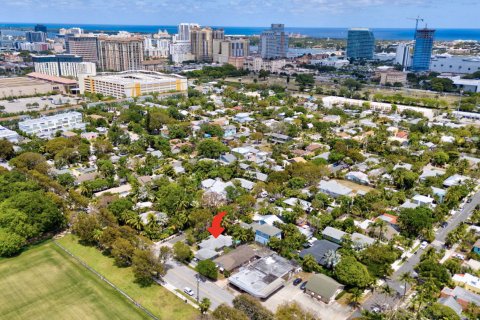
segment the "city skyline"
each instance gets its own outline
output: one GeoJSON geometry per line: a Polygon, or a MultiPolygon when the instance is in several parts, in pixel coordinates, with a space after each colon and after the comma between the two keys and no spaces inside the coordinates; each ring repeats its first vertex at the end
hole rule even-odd
{"type": "Polygon", "coordinates": [[[469,0],[460,0],[453,6],[446,1],[424,0],[420,1],[404,0],[387,1],[383,0],[342,0],[334,3],[324,0],[295,0],[287,2],[279,0],[270,0],[259,3],[252,0],[234,0],[228,1],[211,0],[207,1],[187,0],[180,3],[169,0],[154,1],[150,0],[138,0],[134,2],[123,0],[113,0],[106,3],[95,0],[82,1],[76,0],[68,1],[54,0],[47,2],[36,0],[22,0],[3,4],[0,21],[7,23],[12,22],[32,23],[36,22],[53,23],[76,23],[113,25],[117,24],[132,25],[173,25],[183,22],[194,22],[204,25],[266,27],[271,22],[279,22],[292,27],[334,27],[409,28],[414,24],[409,18],[421,15],[431,28],[479,28],[476,15],[480,7],[480,3],[469,0]],[[447,10],[449,14],[448,21],[442,18],[447,10]],[[35,11],[26,9],[36,7],[35,11]],[[215,11],[215,15],[208,14],[215,11]]]}

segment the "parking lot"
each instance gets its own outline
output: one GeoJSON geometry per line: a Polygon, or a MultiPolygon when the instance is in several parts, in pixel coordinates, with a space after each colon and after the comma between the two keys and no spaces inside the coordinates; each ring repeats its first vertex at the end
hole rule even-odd
{"type": "Polygon", "coordinates": [[[16,113],[28,111],[40,111],[50,109],[54,109],[63,106],[67,103],[73,105],[78,104],[77,102],[82,99],[73,98],[66,96],[58,94],[58,95],[47,96],[43,97],[37,97],[21,98],[9,101],[10,100],[0,100],[0,106],[3,106],[5,108],[2,112],[11,113],[16,113]]]}
{"type": "Polygon", "coordinates": [[[338,320],[347,319],[353,311],[349,308],[341,305],[336,302],[329,303],[328,305],[307,295],[300,289],[300,285],[294,286],[291,279],[286,285],[286,286],[275,293],[265,301],[261,302],[264,306],[273,312],[276,310],[279,305],[288,302],[296,302],[305,310],[317,316],[321,319],[333,319],[338,320]]]}

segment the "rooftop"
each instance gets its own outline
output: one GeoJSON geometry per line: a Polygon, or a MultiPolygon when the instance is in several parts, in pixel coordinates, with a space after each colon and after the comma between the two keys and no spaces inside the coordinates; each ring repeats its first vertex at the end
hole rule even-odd
{"type": "Polygon", "coordinates": [[[306,290],[314,292],[321,296],[322,298],[326,298],[328,300],[332,299],[335,295],[339,289],[340,289],[344,286],[337,282],[333,279],[323,274],[314,274],[308,281],[306,286],[306,290]]]}
{"type": "Polygon", "coordinates": [[[118,73],[105,73],[90,77],[98,81],[103,81],[117,84],[121,85],[134,84],[139,83],[145,85],[152,84],[156,84],[160,82],[169,82],[174,80],[187,79],[184,77],[179,75],[171,74],[165,74],[157,72],[140,70],[134,70],[130,71],[126,71],[118,73]]]}
{"type": "Polygon", "coordinates": [[[230,283],[253,296],[259,298],[266,298],[281,287],[282,287],[285,281],[283,278],[297,267],[289,261],[281,257],[276,254],[272,254],[256,261],[239,272],[228,278],[230,283]]]}

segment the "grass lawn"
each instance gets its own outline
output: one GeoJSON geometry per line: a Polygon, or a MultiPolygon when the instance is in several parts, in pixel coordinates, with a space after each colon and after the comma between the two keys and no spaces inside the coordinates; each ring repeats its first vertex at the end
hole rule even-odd
{"type": "MultiPolygon", "coordinates": [[[[131,268],[119,268],[114,265],[113,259],[105,256],[97,249],[79,244],[76,237],[72,235],[68,235],[56,241],[59,243],[110,281],[162,320],[179,319],[186,320],[193,319],[198,315],[198,311],[161,286],[155,284],[149,287],[142,287],[135,283],[133,274],[131,268]]],[[[128,319],[123,316],[122,319],[128,319]]]]}
{"type": "Polygon", "coordinates": [[[52,242],[50,241],[33,247],[14,258],[0,260],[0,319],[50,319],[150,319],[145,313],[137,308],[124,297],[65,253],[52,242]]]}

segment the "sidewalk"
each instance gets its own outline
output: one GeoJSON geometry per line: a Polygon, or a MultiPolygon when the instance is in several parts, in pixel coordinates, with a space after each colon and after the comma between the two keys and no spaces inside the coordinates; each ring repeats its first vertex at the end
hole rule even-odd
{"type": "Polygon", "coordinates": [[[174,294],[182,300],[194,307],[194,308],[199,309],[199,306],[195,303],[188,299],[183,295],[177,291],[176,290],[177,288],[169,283],[165,281],[156,280],[157,283],[165,288],[174,294]]]}

